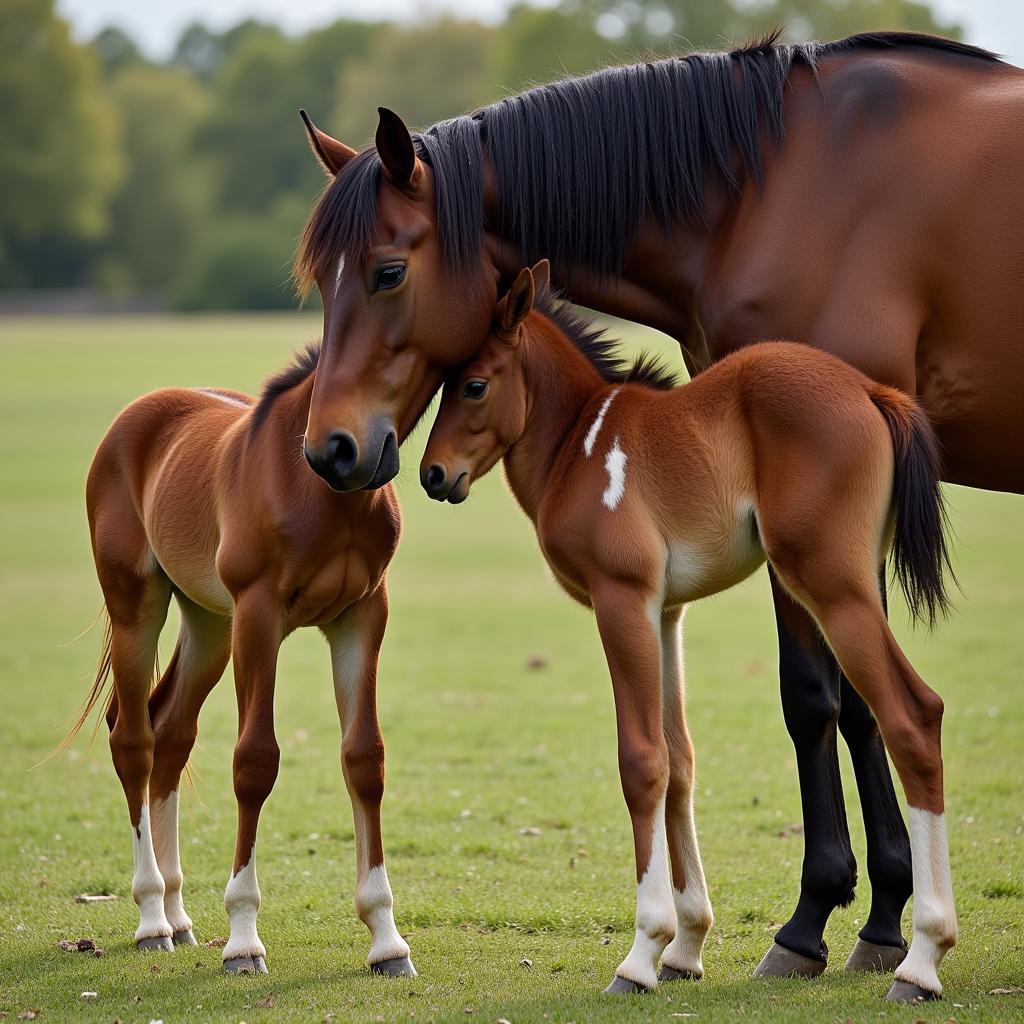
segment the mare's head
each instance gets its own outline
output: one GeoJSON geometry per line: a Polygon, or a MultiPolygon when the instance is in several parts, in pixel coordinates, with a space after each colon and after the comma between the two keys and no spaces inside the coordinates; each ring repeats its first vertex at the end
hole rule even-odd
{"type": "Polygon", "coordinates": [[[543,262],[533,270],[523,268],[507,294],[495,306],[491,330],[484,345],[471,361],[449,376],[445,383],[439,410],[431,431],[421,463],[421,482],[428,495],[435,500],[459,503],[466,499],[472,482],[487,473],[519,438],[525,429],[527,396],[522,357],[523,324],[533,307],[536,286],[546,287],[547,263],[543,262]],[[535,285],[534,272],[541,278],[535,285]]]}
{"type": "Polygon", "coordinates": [[[312,149],[331,179],[307,223],[296,261],[296,277],[301,289],[318,286],[324,306],[323,345],[316,373],[305,434],[305,454],[310,465],[334,489],[344,491],[383,486],[399,469],[398,446],[424,412],[447,370],[468,360],[486,337],[498,286],[491,266],[462,252],[457,260],[444,251],[439,232],[433,174],[401,118],[381,107],[374,146],[360,153],[318,130],[303,113],[312,149]]]}

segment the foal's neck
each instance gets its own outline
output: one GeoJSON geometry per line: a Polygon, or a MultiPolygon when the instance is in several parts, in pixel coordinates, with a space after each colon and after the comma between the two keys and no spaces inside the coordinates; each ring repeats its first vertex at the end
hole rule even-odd
{"type": "Polygon", "coordinates": [[[526,420],[523,432],[505,455],[504,465],[509,485],[524,511],[536,523],[541,498],[557,472],[561,454],[579,424],[585,407],[602,391],[611,387],[565,334],[543,315],[533,312],[525,323],[521,343],[523,347],[522,362],[526,391],[526,420]]]}

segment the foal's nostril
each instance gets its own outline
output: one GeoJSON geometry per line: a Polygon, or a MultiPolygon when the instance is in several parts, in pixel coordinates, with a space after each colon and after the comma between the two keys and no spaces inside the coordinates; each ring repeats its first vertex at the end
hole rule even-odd
{"type": "Polygon", "coordinates": [[[424,485],[429,494],[435,493],[444,485],[446,477],[446,472],[443,466],[436,464],[429,466],[424,479],[424,485]]]}
{"type": "Polygon", "coordinates": [[[333,469],[339,477],[344,478],[354,469],[358,460],[358,449],[354,438],[346,432],[336,432],[331,437],[328,444],[328,450],[332,452],[333,469]]]}

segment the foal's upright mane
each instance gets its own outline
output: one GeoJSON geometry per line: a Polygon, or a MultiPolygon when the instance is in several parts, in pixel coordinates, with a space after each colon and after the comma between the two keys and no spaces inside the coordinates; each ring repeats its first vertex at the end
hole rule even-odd
{"type": "MultiPolygon", "coordinates": [[[[777,32],[739,48],[606,68],[582,77],[565,78],[506,98],[470,114],[438,123],[413,137],[418,156],[433,169],[438,229],[446,260],[453,268],[467,270],[478,257],[484,223],[482,165],[485,150],[497,178],[499,201],[496,228],[518,245],[525,265],[547,256],[557,268],[573,260],[609,274],[620,269],[630,242],[647,211],[669,230],[681,220],[704,221],[706,185],[716,179],[738,194],[743,184],[733,162],[738,154],[745,174],[760,184],[762,173],[762,136],[781,146],[785,89],[794,66],[805,66],[815,77],[822,58],[855,50],[916,49],[993,62],[999,58],[989,51],[944,38],[908,32],[866,33],[827,43],[780,44],[777,32]]],[[[371,242],[376,223],[381,164],[371,147],[353,158],[322,195],[306,226],[295,261],[295,280],[304,291],[323,269],[336,266],[341,255],[360,255],[371,242]]]]}

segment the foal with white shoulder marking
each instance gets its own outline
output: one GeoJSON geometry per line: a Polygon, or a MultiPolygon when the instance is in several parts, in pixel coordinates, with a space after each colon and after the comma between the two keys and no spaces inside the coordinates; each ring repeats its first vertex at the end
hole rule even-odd
{"type": "Polygon", "coordinates": [[[627,370],[612,356],[609,343],[546,293],[546,264],[540,264],[541,300],[535,312],[533,274],[525,269],[497,308],[491,335],[475,360],[448,380],[422,462],[422,482],[432,498],[464,501],[472,482],[503,459],[510,488],[536,527],[540,546],[557,580],[571,596],[593,607],[611,673],[616,709],[621,782],[633,825],[638,881],[635,941],[607,991],[650,989],[660,980],[701,977],[701,950],[712,919],[693,822],[694,755],[685,722],[681,648],[682,606],[742,581],[767,559],[791,596],[813,614],[852,683],[873,709],[905,790],[910,808],[915,897],[912,948],[896,973],[891,999],[933,997],[942,992],[936,967],[957,936],[944,824],[940,729],[942,702],[911,668],[888,627],[878,586],[878,569],[891,545],[897,574],[915,613],[931,616],[945,605],[942,576],[946,561],[934,437],[915,401],[813,348],[780,341],[750,346],[716,364],[685,386],[672,388],[670,376],[645,360],[627,370]]]}
{"type": "Polygon", "coordinates": [[[177,388],[158,390],[135,401],[118,416],[98,448],[87,479],[87,502],[93,549],[110,625],[99,673],[74,733],[100,698],[110,670],[115,684],[107,712],[113,761],[127,798],[134,849],[133,895],[141,913],[135,941],[140,948],[167,949],[196,942],[181,897],[182,876],[178,850],[178,790],[180,777],[195,741],[200,708],[232,657],[240,718],[232,772],[238,805],[236,849],[224,900],[232,930],[222,958],[229,972],[266,972],[265,948],[255,929],[260,897],[254,862],[258,815],[278,776],[279,748],[274,735],[273,706],[278,650],[285,637],[300,626],[318,626],[330,644],[336,698],[343,732],[342,765],[353,808],[357,866],[356,909],[372,934],[369,960],[375,973],[414,976],[408,946],[395,927],[381,840],[380,809],[384,783],[384,750],[376,715],[376,670],[387,617],[386,570],[398,543],[401,520],[392,488],[335,493],[304,464],[302,445],[319,352],[313,345],[292,365],[268,381],[258,403],[238,392],[177,388]],[[181,608],[181,631],[169,666],[151,692],[157,645],[172,593],[181,608]]]}

